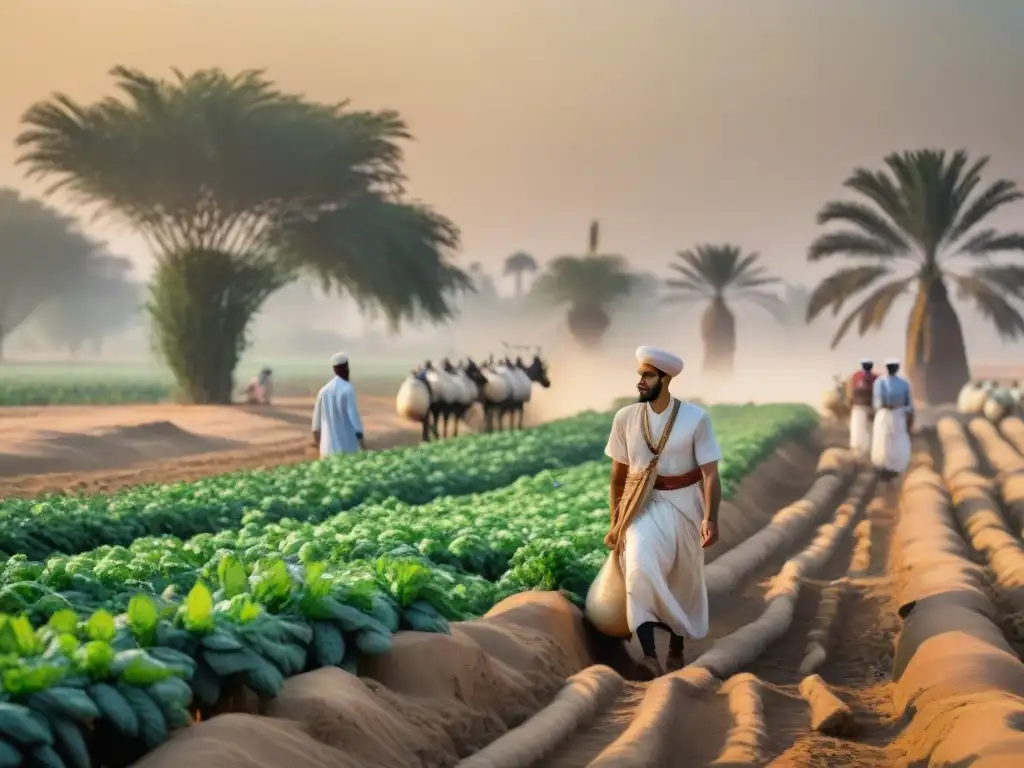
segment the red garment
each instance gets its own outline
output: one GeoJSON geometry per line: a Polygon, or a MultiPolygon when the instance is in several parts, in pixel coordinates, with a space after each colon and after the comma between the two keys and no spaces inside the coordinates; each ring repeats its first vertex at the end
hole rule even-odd
{"type": "Polygon", "coordinates": [[[851,382],[851,405],[858,405],[871,407],[873,403],[873,387],[875,380],[879,377],[874,373],[861,370],[852,375],[851,382]]]}

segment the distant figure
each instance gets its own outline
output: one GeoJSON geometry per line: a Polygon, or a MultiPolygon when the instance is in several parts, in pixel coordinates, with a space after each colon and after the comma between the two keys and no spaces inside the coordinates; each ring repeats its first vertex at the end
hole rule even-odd
{"type": "Polygon", "coordinates": [[[860,459],[866,459],[870,456],[872,445],[872,429],[874,384],[877,377],[873,370],[873,360],[863,359],[861,363],[861,370],[854,373],[849,382],[847,400],[850,404],[850,448],[860,459]]]}
{"type": "Polygon", "coordinates": [[[258,375],[251,380],[243,393],[248,404],[259,404],[270,405],[273,391],[273,387],[272,370],[268,367],[264,367],[258,375]]]}
{"type": "Polygon", "coordinates": [[[914,422],[914,411],[911,387],[908,381],[898,375],[900,364],[898,360],[891,359],[886,362],[887,375],[877,378],[873,386],[873,404],[875,411],[872,440],[871,460],[883,479],[890,480],[907,471],[911,456],[910,432],[914,422]]]}
{"type": "Polygon", "coordinates": [[[365,449],[363,426],[357,407],[355,391],[349,380],[350,374],[348,355],[344,353],[337,353],[329,360],[335,377],[319,391],[313,413],[312,422],[313,445],[319,448],[320,457],[325,457],[339,453],[357,452],[365,449]]]}

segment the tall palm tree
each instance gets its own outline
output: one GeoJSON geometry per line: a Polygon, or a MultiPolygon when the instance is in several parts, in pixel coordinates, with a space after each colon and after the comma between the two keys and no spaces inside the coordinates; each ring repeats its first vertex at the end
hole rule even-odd
{"type": "Polygon", "coordinates": [[[517,298],[521,298],[523,294],[523,278],[525,273],[535,273],[538,269],[538,265],[536,261],[530,254],[520,251],[508,256],[504,263],[504,275],[513,275],[515,282],[515,293],[517,298]]]}
{"type": "Polygon", "coordinates": [[[777,296],[765,289],[780,282],[779,278],[771,276],[758,263],[761,256],[757,253],[743,254],[740,247],[729,244],[699,244],[693,249],[678,253],[677,260],[669,265],[681,277],[668,280],[667,284],[673,290],[667,299],[676,302],[709,301],[701,319],[701,331],[704,349],[703,369],[708,372],[728,375],[733,371],[736,345],[735,317],[726,302],[726,298],[750,302],[767,309],[778,316],[782,306],[777,296]]]}
{"type": "Polygon", "coordinates": [[[379,307],[392,325],[419,317],[440,320],[451,316],[451,289],[466,285],[466,277],[447,260],[459,241],[455,225],[424,205],[404,200],[401,141],[410,137],[404,122],[396,112],[353,112],[344,104],[317,104],[279,90],[258,71],[231,75],[215,69],[161,79],[121,67],[112,70],[118,96],[83,105],[59,94],[30,108],[23,117],[24,129],[17,141],[31,176],[53,178],[51,191],[62,190],[79,201],[126,220],[148,241],[158,260],[148,303],[156,344],[174,373],[184,396],[194,402],[228,402],[233,390],[233,371],[248,341],[249,322],[268,296],[304,273],[318,277],[325,289],[343,290],[364,309],[379,307]]]}
{"type": "Polygon", "coordinates": [[[927,149],[887,155],[883,170],[856,169],[843,185],[863,198],[860,202],[836,201],[827,203],[816,217],[820,225],[839,223],[844,228],[820,235],[809,248],[808,259],[812,262],[838,255],[861,259],[862,263],[836,270],[817,286],[808,305],[808,323],[828,306],[836,316],[847,301],[863,291],[872,290],[841,322],[832,341],[833,349],[856,322],[860,335],[880,327],[897,299],[913,287],[916,296],[906,330],[906,369],[918,397],[929,403],[953,401],[970,375],[961,324],[949,298],[948,285],[955,285],[961,297],[969,299],[1003,338],[1012,339],[1024,334],[1024,318],[1012,302],[1024,299],[1024,266],[994,263],[990,258],[998,253],[1024,250],[1024,233],[1002,233],[981,223],[993,213],[1023,196],[1016,184],[1003,178],[982,187],[982,173],[989,161],[988,156],[972,162],[963,149],[950,154],[940,150],[927,149]],[[960,257],[977,264],[965,272],[955,271],[952,262],[960,257]],[[909,270],[897,272],[904,264],[909,270]]]}
{"type": "Polygon", "coordinates": [[[551,305],[568,306],[567,325],[574,339],[585,348],[597,348],[611,322],[609,313],[614,303],[629,294],[632,286],[632,277],[622,256],[589,254],[582,256],[560,256],[550,262],[534,283],[532,295],[551,305]]]}

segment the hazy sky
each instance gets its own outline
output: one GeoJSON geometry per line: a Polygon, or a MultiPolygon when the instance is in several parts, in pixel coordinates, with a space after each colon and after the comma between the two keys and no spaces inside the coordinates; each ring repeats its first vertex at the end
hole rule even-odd
{"type": "MultiPolygon", "coordinates": [[[[1024,136],[1020,104],[1024,65],[1024,3],[1019,0],[706,0],[40,0],[0,0],[0,184],[25,187],[12,142],[25,107],[57,90],[86,101],[107,93],[109,68],[119,63],[162,75],[174,67],[263,68],[283,86],[322,100],[352,99],[357,107],[398,109],[408,120],[417,139],[407,152],[412,191],[451,217],[463,228],[465,258],[495,265],[513,250],[524,249],[543,258],[583,248],[589,219],[602,219],[605,249],[621,252],[650,269],[661,271],[673,252],[698,241],[733,241],[764,254],[783,276],[808,280],[805,247],[815,233],[814,214],[856,164],[877,164],[886,151],[936,145],[992,155],[992,171],[1024,182],[1024,136]]],[[[147,272],[150,259],[141,243],[122,230],[92,229],[134,257],[147,272]]],[[[1024,203],[1006,223],[1024,221],[1024,203]]]]}

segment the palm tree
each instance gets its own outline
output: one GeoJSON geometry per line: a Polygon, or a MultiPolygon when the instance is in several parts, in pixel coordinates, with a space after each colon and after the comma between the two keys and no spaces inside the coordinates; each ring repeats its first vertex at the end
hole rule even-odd
{"type": "Polygon", "coordinates": [[[991,256],[1004,252],[1024,250],[1024,233],[1002,233],[980,224],[994,212],[1023,196],[1016,184],[1003,178],[982,188],[980,175],[990,160],[986,156],[972,163],[963,149],[950,155],[941,150],[925,149],[886,156],[884,170],[856,169],[843,185],[867,199],[863,202],[829,201],[818,214],[818,224],[841,223],[846,228],[820,235],[809,248],[808,259],[812,262],[840,254],[865,262],[837,270],[822,281],[813,292],[807,311],[808,323],[829,306],[836,316],[847,300],[870,288],[874,288],[841,322],[832,341],[833,349],[856,322],[860,334],[880,328],[897,298],[916,285],[915,297],[906,332],[906,369],[918,397],[929,403],[955,401],[959,389],[969,380],[969,370],[961,324],[950,301],[948,283],[955,285],[963,298],[970,299],[1003,338],[1012,339],[1024,334],[1024,318],[1012,302],[1024,298],[1024,266],[992,263],[991,256]],[[979,264],[965,272],[953,271],[951,261],[961,257],[979,264]],[[897,275],[896,271],[904,263],[910,270],[897,275]]]}
{"type": "Polygon", "coordinates": [[[36,311],[39,306],[66,288],[75,285],[94,259],[99,246],[79,231],[73,220],[38,201],[22,197],[14,190],[0,188],[0,360],[2,356],[3,340],[36,311]]]}
{"type": "Polygon", "coordinates": [[[515,282],[515,294],[517,298],[521,298],[523,294],[523,277],[525,273],[534,273],[538,270],[538,265],[536,261],[530,254],[520,251],[513,254],[506,258],[504,265],[504,275],[513,275],[515,282]]]}
{"type": "Polygon", "coordinates": [[[570,332],[579,344],[586,348],[596,348],[610,325],[609,310],[616,301],[628,295],[632,286],[632,277],[622,256],[589,254],[582,256],[560,256],[550,262],[534,283],[532,294],[546,303],[556,306],[568,306],[567,321],[570,332]]]}
{"type": "Polygon", "coordinates": [[[777,296],[764,289],[781,281],[770,275],[758,264],[760,257],[758,253],[743,254],[740,247],[728,244],[715,245],[701,244],[692,249],[677,254],[678,261],[669,266],[682,277],[669,280],[667,284],[674,291],[668,298],[673,302],[710,301],[701,318],[701,331],[704,349],[703,369],[708,372],[728,375],[733,371],[736,345],[735,319],[726,302],[726,298],[750,301],[778,315],[782,305],[777,296]]]}
{"type": "Polygon", "coordinates": [[[59,94],[30,108],[23,117],[24,129],[17,141],[31,176],[54,178],[50,191],[62,190],[78,201],[127,220],[149,243],[158,260],[148,303],[156,345],[174,373],[185,398],[195,402],[230,402],[235,365],[247,344],[250,321],[267,297],[305,272],[318,278],[325,290],[344,290],[362,309],[381,308],[392,327],[421,316],[436,321],[451,317],[451,290],[466,285],[466,276],[447,261],[459,240],[455,225],[426,206],[404,200],[401,143],[410,134],[397,112],[353,112],[344,104],[317,104],[279,90],[258,71],[231,76],[215,69],[161,79],[121,67],[111,71],[119,94],[85,106],[59,94]]]}

